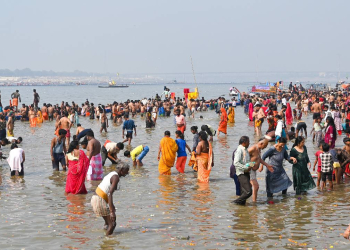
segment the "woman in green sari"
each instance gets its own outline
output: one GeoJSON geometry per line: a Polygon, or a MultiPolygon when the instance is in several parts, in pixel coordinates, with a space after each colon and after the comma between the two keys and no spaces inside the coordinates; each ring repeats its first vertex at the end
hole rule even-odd
{"type": "Polygon", "coordinates": [[[309,171],[307,166],[308,164],[310,169],[311,168],[311,164],[308,155],[307,150],[304,144],[305,144],[305,140],[302,136],[298,136],[295,141],[293,147],[290,152],[290,157],[292,157],[296,158],[297,162],[298,163],[293,164],[292,172],[293,174],[293,186],[295,191],[296,189],[296,194],[300,196],[301,192],[305,192],[312,189],[316,187],[316,186],[310,172],[309,171]]]}

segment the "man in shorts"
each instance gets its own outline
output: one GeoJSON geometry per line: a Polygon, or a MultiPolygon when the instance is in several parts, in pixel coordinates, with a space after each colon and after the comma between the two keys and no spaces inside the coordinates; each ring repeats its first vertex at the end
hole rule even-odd
{"type": "Polygon", "coordinates": [[[260,170],[259,168],[260,164],[266,165],[265,166],[272,172],[274,171],[272,166],[268,164],[264,161],[261,158],[261,151],[267,147],[270,137],[266,136],[262,138],[261,138],[257,144],[255,144],[248,149],[249,154],[251,163],[252,162],[256,162],[254,166],[250,172],[250,182],[252,185],[253,192],[252,197],[253,202],[257,202],[257,196],[259,188],[259,185],[257,179],[257,175],[256,173],[258,169],[260,173],[262,170],[262,167],[260,170]]]}
{"type": "Polygon", "coordinates": [[[69,112],[65,111],[63,112],[62,113],[62,117],[59,121],[57,125],[59,127],[62,129],[66,130],[66,138],[67,146],[69,146],[70,140],[70,135],[71,137],[70,130],[71,126],[72,128],[72,124],[70,120],[70,119],[67,118],[69,112]]]}
{"type": "Polygon", "coordinates": [[[123,124],[122,134],[122,138],[125,140],[123,142],[124,144],[127,140],[128,141],[128,145],[130,146],[132,138],[133,138],[133,129],[136,137],[136,127],[134,123],[134,121],[129,119],[129,115],[124,115],[124,118],[125,120],[123,124]],[[124,134],[124,133],[125,129],[127,133],[126,135],[126,139],[124,139],[124,134]]]}
{"type": "Polygon", "coordinates": [[[100,133],[102,133],[103,129],[107,134],[108,123],[108,119],[106,115],[105,110],[104,108],[100,108],[101,116],[101,124],[100,133]]]}
{"type": "Polygon", "coordinates": [[[65,140],[67,132],[65,129],[59,129],[58,133],[58,137],[53,138],[51,142],[51,146],[50,150],[52,163],[53,169],[57,171],[59,170],[59,163],[61,163],[62,168],[65,172],[66,168],[65,155],[67,151],[66,149],[65,140]]]}
{"type": "Polygon", "coordinates": [[[315,103],[311,106],[311,110],[313,113],[313,118],[314,122],[312,123],[315,123],[315,120],[319,117],[321,117],[322,108],[318,98],[316,98],[315,103]]]}
{"type": "Polygon", "coordinates": [[[307,126],[305,122],[301,120],[299,120],[295,125],[296,131],[295,138],[298,137],[299,133],[299,131],[301,132],[301,136],[303,136],[303,130],[305,134],[305,137],[307,137],[307,126]]]}

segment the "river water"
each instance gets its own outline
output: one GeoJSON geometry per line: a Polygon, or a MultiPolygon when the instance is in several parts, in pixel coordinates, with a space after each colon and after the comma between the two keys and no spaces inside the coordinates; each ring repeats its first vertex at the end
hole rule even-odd
{"type": "MultiPolygon", "coordinates": [[[[144,160],[144,168],[131,168],[130,175],[122,179],[120,188],[114,195],[118,225],[113,235],[109,237],[104,236],[103,219],[95,217],[89,202],[98,182],[87,183],[89,194],[64,196],[66,172],[53,172],[49,153],[50,141],[54,136],[54,122],[47,122],[36,128],[30,128],[28,122],[15,122],[15,135],[25,138],[22,146],[26,152],[25,173],[24,178],[10,178],[9,168],[5,160],[0,161],[0,173],[2,177],[0,188],[0,249],[182,249],[332,249],[350,249],[350,243],[340,236],[350,222],[348,215],[350,192],[350,183],[347,178],[344,185],[335,186],[334,191],[321,192],[315,189],[302,196],[297,196],[291,187],[287,196],[275,195],[273,204],[267,204],[264,173],[258,173],[260,188],[256,205],[248,199],[247,206],[240,206],[230,203],[236,198],[234,183],[229,177],[229,169],[233,150],[237,147],[240,136],[247,135],[255,142],[258,138],[253,138],[253,129],[242,110],[240,106],[236,110],[236,124],[228,126],[228,137],[214,138],[215,165],[212,170],[209,184],[198,184],[195,175],[189,166],[184,173],[179,175],[174,167],[171,176],[159,176],[157,157],[158,144],[165,130],[175,131],[173,118],[159,118],[155,129],[145,130],[145,121],[139,117],[135,119],[137,125],[138,133],[132,142],[132,146],[143,144],[150,146],[150,151],[144,160]]],[[[126,89],[100,89],[95,86],[51,87],[35,87],[42,98],[41,102],[53,103],[76,100],[79,104],[87,98],[94,103],[110,103],[115,100],[138,99],[145,96],[149,97],[162,92],[163,86],[155,85],[136,85],[126,89]]],[[[108,134],[98,132],[99,122],[80,117],[83,127],[93,129],[97,137],[102,143],[106,140],[121,141],[121,126],[110,126],[108,134]]],[[[201,96],[212,98],[228,93],[229,84],[214,85],[198,85],[201,96]]],[[[212,111],[199,114],[205,116],[202,121],[197,113],[195,119],[187,118],[188,126],[207,124],[217,127],[220,118],[212,111]]],[[[32,101],[32,87],[18,87],[25,103],[32,101]]],[[[8,97],[16,88],[2,88],[2,103],[8,103],[8,97]]],[[[309,137],[306,142],[311,161],[314,161],[315,149],[309,137]]],[[[169,85],[170,89],[180,94],[184,85],[169,85]]],[[[192,135],[188,130],[184,135],[192,147],[192,135]]],[[[290,163],[284,163],[288,174],[292,180],[290,163]]],[[[116,167],[107,163],[105,173],[112,171],[116,167]]],[[[312,121],[309,115],[306,119],[310,132],[312,121]]],[[[338,138],[337,146],[342,146],[342,138],[338,138]]],[[[121,153],[120,158],[125,161],[129,161],[121,153]]],[[[2,150],[7,154],[9,148],[2,150]]],[[[266,131],[266,122],[262,131],[266,131]]],[[[246,86],[239,86],[244,91],[246,86]]]]}

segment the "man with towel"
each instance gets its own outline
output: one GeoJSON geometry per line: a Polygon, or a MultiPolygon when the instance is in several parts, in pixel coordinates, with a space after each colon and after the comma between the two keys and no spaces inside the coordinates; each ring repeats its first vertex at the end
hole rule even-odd
{"type": "Polygon", "coordinates": [[[24,167],[23,163],[25,162],[25,154],[23,149],[18,147],[15,143],[11,145],[11,152],[10,150],[9,156],[7,160],[9,164],[11,173],[11,176],[24,176],[24,167]]]}
{"type": "Polygon", "coordinates": [[[94,138],[94,134],[92,130],[86,133],[86,137],[88,141],[87,150],[87,155],[89,159],[90,164],[89,169],[87,175],[87,180],[102,180],[103,178],[103,170],[101,152],[101,145],[99,141],[94,138]]]}
{"type": "Polygon", "coordinates": [[[16,92],[13,92],[11,95],[12,102],[12,106],[16,107],[15,108],[15,112],[17,112],[18,108],[18,101],[21,102],[21,98],[19,92],[19,90],[16,90],[16,92]]]}

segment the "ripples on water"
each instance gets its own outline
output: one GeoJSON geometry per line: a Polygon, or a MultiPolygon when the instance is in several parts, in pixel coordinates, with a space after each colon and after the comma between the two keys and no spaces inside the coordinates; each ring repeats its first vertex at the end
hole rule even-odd
{"type": "MultiPolygon", "coordinates": [[[[150,145],[150,151],[144,161],[144,167],[131,169],[129,176],[122,179],[120,189],[114,195],[118,225],[112,237],[104,237],[102,218],[96,218],[90,205],[90,200],[98,182],[87,183],[88,195],[64,195],[66,172],[53,172],[49,155],[50,141],[53,137],[54,123],[45,123],[40,127],[32,129],[27,122],[17,122],[15,126],[15,136],[24,136],[23,147],[26,153],[25,178],[9,179],[9,167],[4,161],[0,162],[2,181],[0,188],[0,245],[1,249],[56,249],[60,248],[75,249],[138,249],[143,248],[158,249],[181,248],[230,249],[305,249],[309,247],[319,249],[350,249],[349,243],[340,236],[349,222],[347,213],[350,187],[348,178],[345,185],[335,186],[334,191],[321,193],[315,189],[298,198],[290,187],[287,196],[275,195],[273,204],[267,204],[264,173],[257,173],[260,187],[257,204],[253,204],[250,199],[245,207],[230,204],[235,198],[234,182],[229,177],[229,169],[233,150],[237,147],[240,135],[249,135],[252,141],[259,139],[253,137],[253,128],[248,122],[241,108],[236,108],[236,124],[229,126],[227,137],[214,138],[215,166],[212,170],[209,184],[198,184],[195,175],[188,165],[184,174],[179,175],[174,167],[172,176],[159,176],[157,157],[158,145],[164,131],[169,129],[173,136],[175,129],[172,118],[159,118],[156,129],[146,130],[144,120],[136,118],[138,133],[132,142],[133,146],[143,144],[150,145]]],[[[82,125],[95,131],[97,139],[103,142],[107,139],[121,141],[121,125],[111,125],[108,134],[98,134],[99,122],[81,118],[82,125]]],[[[216,128],[220,120],[214,111],[201,113],[205,119],[187,119],[189,128],[193,125],[211,124],[216,128]]],[[[315,150],[309,137],[306,143],[312,163],[315,150]]],[[[185,135],[189,145],[192,146],[192,134],[187,130],[185,135]]],[[[115,166],[106,164],[105,173],[115,170],[115,166]]],[[[285,164],[288,175],[292,179],[291,164],[285,164]]],[[[342,138],[338,138],[336,146],[342,146],[342,138]]],[[[312,124],[311,115],[306,122],[312,124]]],[[[56,97],[51,103],[59,102],[56,97]]],[[[98,103],[92,96],[88,98],[98,103]]],[[[266,130],[267,122],[262,129],[266,130]]],[[[122,160],[129,160],[121,156],[122,160]]]]}

